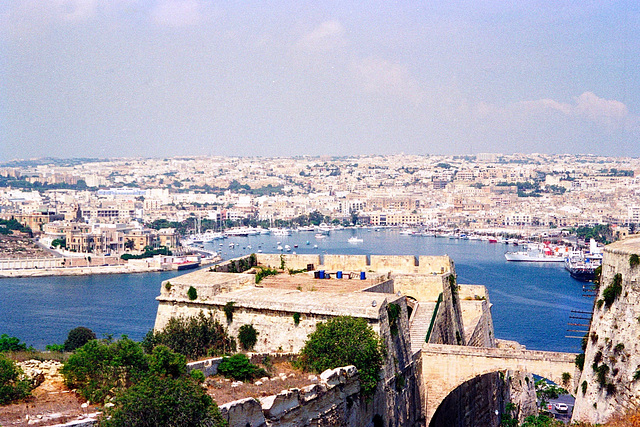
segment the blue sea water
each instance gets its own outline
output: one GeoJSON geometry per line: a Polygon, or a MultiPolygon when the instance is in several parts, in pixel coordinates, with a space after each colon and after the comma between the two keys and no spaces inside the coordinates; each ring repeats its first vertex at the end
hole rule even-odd
{"type": "MultiPolygon", "coordinates": [[[[335,231],[325,239],[316,239],[313,233],[295,233],[290,236],[276,236],[268,235],[231,238],[209,245],[210,249],[221,250],[225,259],[260,250],[266,253],[277,252],[278,243],[291,246],[296,253],[346,254],[449,255],[455,262],[459,284],[484,284],[489,291],[496,337],[518,341],[530,349],[575,352],[580,351],[580,340],[565,336],[582,334],[567,331],[569,322],[580,323],[570,319],[571,310],[591,311],[593,301],[583,296],[582,284],[571,278],[560,263],[510,263],[505,260],[506,245],[483,242],[430,237],[404,236],[394,229],[358,229],[335,231]],[[363,243],[349,244],[346,239],[354,235],[363,238],[363,243]]],[[[161,281],[184,273],[164,272],[142,274],[0,279],[0,333],[18,337],[29,345],[42,349],[48,344],[64,342],[69,330],[78,326],[90,327],[99,337],[109,334],[117,337],[124,334],[138,341],[153,327],[161,281]]]]}

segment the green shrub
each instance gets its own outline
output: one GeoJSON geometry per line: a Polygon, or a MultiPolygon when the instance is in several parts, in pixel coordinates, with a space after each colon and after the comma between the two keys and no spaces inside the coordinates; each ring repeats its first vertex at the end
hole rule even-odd
{"type": "Polygon", "coordinates": [[[640,380],[640,367],[639,365],[633,375],[633,380],[635,381],[640,380]]]}
{"type": "Polygon", "coordinates": [[[316,324],[316,329],[308,338],[300,354],[299,362],[302,368],[314,371],[319,373],[327,369],[334,369],[341,366],[354,365],[358,369],[363,392],[365,396],[372,396],[375,391],[385,352],[380,338],[367,323],[365,319],[342,316],[331,319],[325,323],[316,324]]]}
{"type": "Polygon", "coordinates": [[[611,284],[603,290],[603,297],[606,307],[610,307],[618,296],[622,293],[622,275],[619,273],[617,273],[612,280],[611,284]]]}
{"type": "Polygon", "coordinates": [[[202,311],[197,316],[172,318],[161,331],[150,330],[141,343],[146,353],[151,353],[154,347],[158,345],[165,345],[173,351],[184,355],[189,359],[194,360],[203,356],[217,356],[235,351],[235,341],[228,335],[226,330],[211,314],[206,317],[202,311]]]}
{"type": "Polygon", "coordinates": [[[190,286],[187,292],[187,295],[189,299],[190,300],[194,301],[193,300],[197,299],[197,290],[192,286],[190,286]]]}
{"type": "Polygon", "coordinates": [[[229,377],[239,381],[249,381],[260,377],[267,376],[267,372],[263,369],[251,363],[246,355],[239,353],[228,357],[224,357],[218,367],[218,373],[226,377],[229,377]]]}
{"type": "Polygon", "coordinates": [[[228,323],[231,323],[233,320],[233,315],[235,303],[234,301],[230,301],[225,304],[225,305],[223,309],[228,323]]]}
{"type": "Polygon", "coordinates": [[[301,314],[298,312],[297,312],[293,314],[293,317],[294,323],[297,327],[299,325],[300,321],[301,314]]]}
{"type": "Polygon", "coordinates": [[[172,286],[170,282],[168,280],[165,284],[165,288],[167,291],[171,291],[170,290],[172,286]]]}
{"type": "Polygon", "coordinates": [[[256,284],[260,283],[263,278],[267,276],[279,274],[278,270],[272,269],[271,268],[259,267],[258,271],[256,273],[255,278],[255,282],[256,284]]]}
{"type": "Polygon", "coordinates": [[[27,351],[27,346],[25,343],[21,343],[19,339],[15,337],[11,337],[6,334],[2,334],[0,337],[0,353],[5,352],[27,351]]]}
{"type": "Polygon", "coordinates": [[[223,419],[215,403],[197,381],[187,376],[174,378],[157,375],[148,375],[116,397],[113,409],[108,412],[109,418],[102,421],[101,425],[107,427],[187,426],[224,426],[228,425],[223,419]]]}
{"type": "Polygon", "coordinates": [[[16,365],[14,361],[6,357],[0,353],[0,405],[8,404],[14,401],[22,399],[29,396],[33,386],[32,382],[26,379],[22,379],[22,370],[16,365]]]}
{"type": "Polygon", "coordinates": [[[243,325],[239,328],[238,335],[238,340],[240,344],[243,349],[248,351],[252,350],[255,345],[257,341],[257,337],[258,333],[254,327],[250,324],[245,324],[247,325],[243,325]]]}
{"type": "Polygon", "coordinates": [[[583,381],[581,385],[582,393],[583,395],[586,394],[587,389],[588,385],[587,381],[583,381]]]}
{"type": "Polygon", "coordinates": [[[575,360],[575,362],[574,362],[577,368],[581,371],[584,369],[585,355],[584,353],[579,353],[581,354],[576,355],[575,360]]]}
{"type": "Polygon", "coordinates": [[[195,369],[189,372],[189,376],[197,382],[197,383],[202,384],[206,379],[205,375],[202,371],[198,369],[195,369]]]}
{"type": "Polygon", "coordinates": [[[77,389],[80,395],[93,402],[103,402],[107,397],[125,389],[136,379],[149,369],[149,363],[143,352],[142,347],[137,343],[125,337],[115,342],[108,342],[96,340],[91,340],[77,350],[62,367],[61,372],[65,379],[66,385],[72,389],[77,389]]]}
{"type": "Polygon", "coordinates": [[[398,333],[398,320],[400,315],[401,309],[400,305],[393,303],[389,303],[386,308],[389,320],[390,330],[391,334],[395,337],[398,333]]]}
{"type": "Polygon", "coordinates": [[[629,263],[631,268],[634,268],[640,264],[640,256],[637,254],[632,254],[631,256],[630,254],[629,263]]]}
{"type": "Polygon", "coordinates": [[[47,351],[54,352],[64,352],[65,350],[64,345],[62,344],[50,344],[45,346],[45,350],[47,351]]]}
{"type": "Polygon", "coordinates": [[[88,328],[84,327],[76,327],[69,332],[66,340],[64,344],[64,351],[70,352],[75,350],[85,345],[88,341],[97,339],[95,333],[88,328]]]}
{"type": "Polygon", "coordinates": [[[598,368],[596,372],[597,374],[597,378],[600,385],[603,386],[606,384],[606,376],[610,369],[606,364],[601,364],[598,368]]]}

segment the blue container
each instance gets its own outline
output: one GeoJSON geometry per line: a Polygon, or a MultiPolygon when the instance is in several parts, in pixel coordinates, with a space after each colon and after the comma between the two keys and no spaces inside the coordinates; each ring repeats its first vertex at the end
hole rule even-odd
{"type": "Polygon", "coordinates": [[[337,279],[342,279],[343,275],[342,276],[342,271],[337,271],[336,276],[337,279]]]}
{"type": "Polygon", "coordinates": [[[360,280],[364,280],[366,279],[366,275],[364,271],[362,272],[360,272],[360,280]]]}
{"type": "Polygon", "coordinates": [[[319,270],[319,279],[324,279],[325,277],[325,270],[319,270]]]}

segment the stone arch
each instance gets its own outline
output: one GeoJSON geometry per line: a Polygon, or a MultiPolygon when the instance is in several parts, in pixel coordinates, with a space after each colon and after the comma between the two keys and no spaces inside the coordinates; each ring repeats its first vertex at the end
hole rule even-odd
{"type": "Polygon", "coordinates": [[[426,394],[425,411],[428,423],[442,402],[449,394],[459,386],[474,378],[494,372],[509,370],[536,374],[562,385],[562,372],[568,372],[572,375],[571,382],[566,389],[573,390],[576,380],[576,374],[574,362],[575,354],[546,352],[515,349],[468,347],[429,344],[423,347],[423,378],[426,394]]]}

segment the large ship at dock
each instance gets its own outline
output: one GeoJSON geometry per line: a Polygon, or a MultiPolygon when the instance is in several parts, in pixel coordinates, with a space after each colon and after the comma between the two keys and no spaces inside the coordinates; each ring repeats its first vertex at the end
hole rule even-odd
{"type": "Polygon", "coordinates": [[[578,251],[573,253],[565,259],[565,268],[574,279],[581,281],[591,281],[595,279],[596,271],[597,268],[602,265],[603,253],[603,249],[593,238],[590,242],[590,247],[588,251],[578,251]]]}

